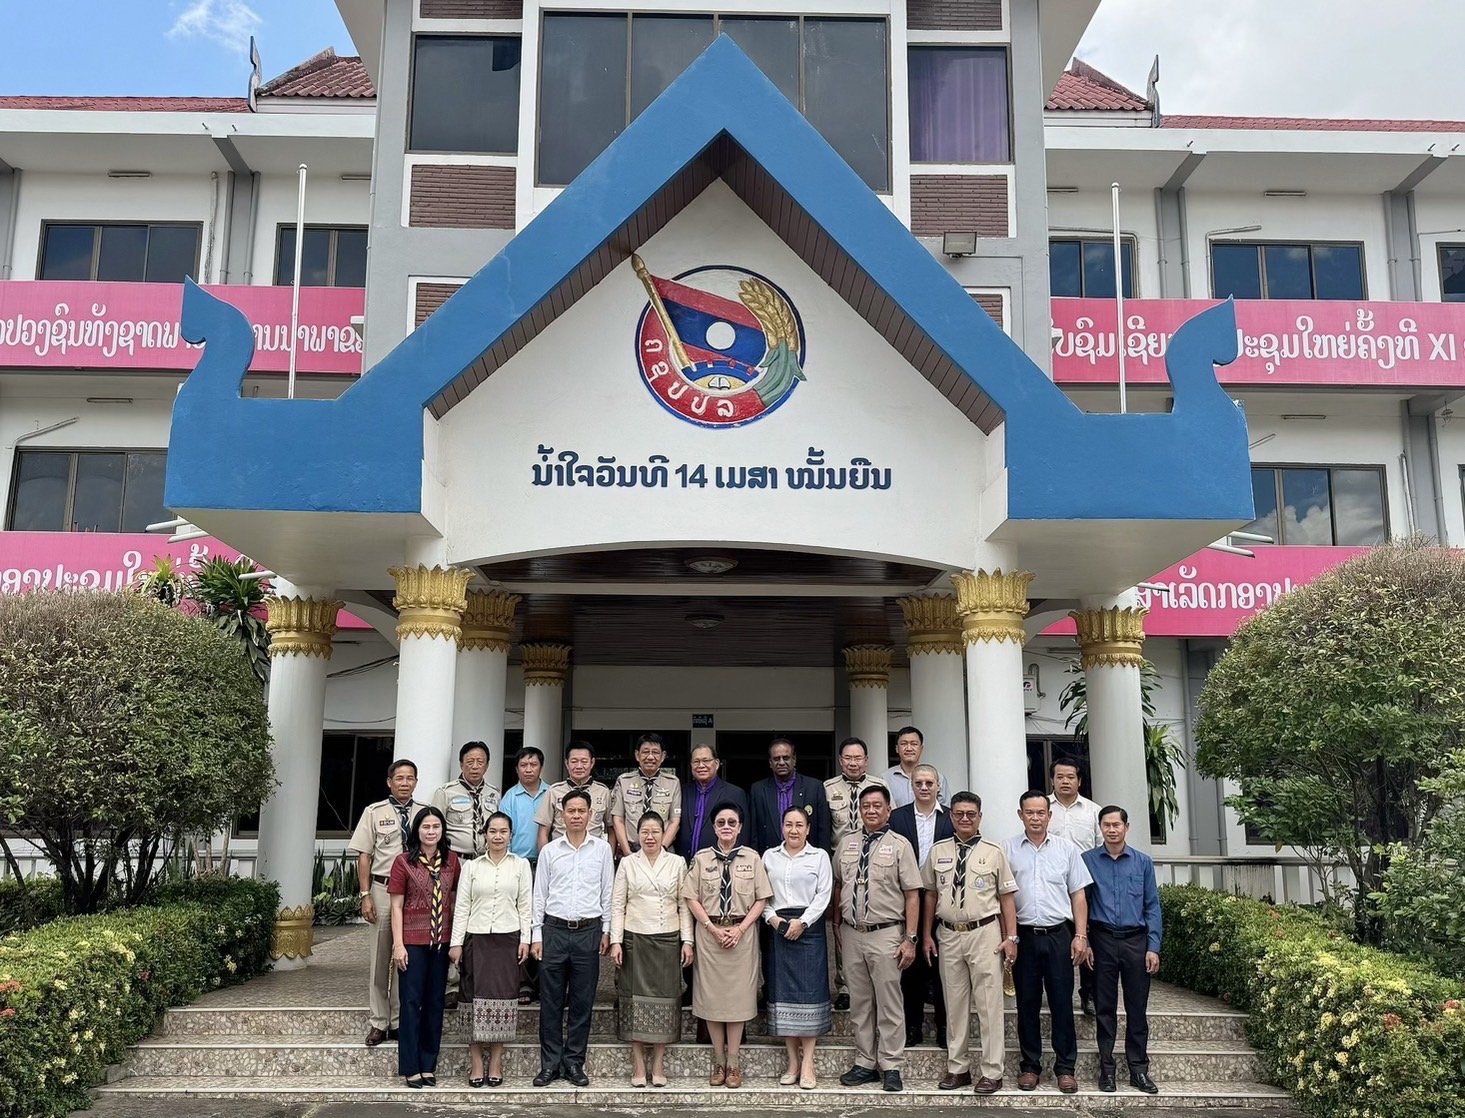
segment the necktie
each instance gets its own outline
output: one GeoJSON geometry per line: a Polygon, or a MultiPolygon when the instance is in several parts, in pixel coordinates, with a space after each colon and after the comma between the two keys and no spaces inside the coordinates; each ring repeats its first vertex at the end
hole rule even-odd
{"type": "Polygon", "coordinates": [[[846,781],[850,787],[850,798],[847,810],[848,818],[847,823],[848,831],[852,832],[859,829],[860,824],[859,817],[859,797],[860,787],[863,783],[863,779],[856,780],[846,777],[846,781]]]}
{"type": "Polygon", "coordinates": [[[719,890],[719,915],[723,917],[733,915],[730,911],[732,904],[732,866],[742,847],[736,847],[725,855],[716,847],[712,847],[714,856],[721,864],[721,876],[719,890]]]}
{"type": "Polygon", "coordinates": [[[437,850],[431,861],[424,855],[419,855],[420,860],[427,870],[432,880],[432,892],[430,906],[430,939],[433,946],[439,945],[442,941],[444,909],[441,878],[442,864],[442,851],[437,850]]]}
{"type": "Polygon", "coordinates": [[[411,805],[411,801],[405,804],[400,804],[393,800],[391,803],[399,817],[399,824],[401,835],[401,841],[404,848],[408,845],[410,839],[411,823],[409,812],[411,805]]]}
{"type": "Polygon", "coordinates": [[[958,840],[953,895],[953,901],[958,908],[964,908],[966,875],[966,866],[968,854],[980,840],[979,833],[966,843],[958,840]]]}
{"type": "Polygon", "coordinates": [[[868,916],[868,903],[869,883],[868,879],[870,854],[875,844],[887,833],[887,829],[883,828],[878,831],[864,835],[862,843],[855,889],[855,912],[862,917],[868,916]]]}

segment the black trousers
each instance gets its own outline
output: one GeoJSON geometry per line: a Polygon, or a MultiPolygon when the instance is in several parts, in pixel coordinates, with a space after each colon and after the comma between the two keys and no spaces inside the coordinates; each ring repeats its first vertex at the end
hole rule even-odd
{"type": "Polygon", "coordinates": [[[907,1036],[913,1041],[924,1036],[924,1008],[929,998],[933,1002],[937,1034],[945,1033],[945,1006],[944,991],[937,968],[927,962],[922,951],[918,947],[914,963],[900,974],[907,1036]]]}
{"type": "Polygon", "coordinates": [[[540,967],[540,1068],[549,1071],[583,1069],[586,1057],[593,1005],[599,977],[601,929],[598,920],[576,930],[558,927],[546,921],[543,927],[543,957],[540,967]]]}
{"type": "Polygon", "coordinates": [[[1100,1071],[1113,1073],[1115,1068],[1114,1051],[1117,1029],[1117,1008],[1119,987],[1122,981],[1126,1017],[1125,1056],[1131,1074],[1147,1071],[1149,1063],[1147,1048],[1148,1038],[1147,1003],[1151,979],[1145,968],[1145,958],[1148,938],[1146,929],[1140,928],[1124,935],[1102,927],[1096,927],[1090,922],[1091,944],[1095,959],[1096,1026],[1100,1071]]]}
{"type": "Polygon", "coordinates": [[[423,1074],[435,1074],[443,1029],[444,1001],[449,962],[446,945],[431,946],[407,945],[408,967],[400,976],[400,1018],[398,1052],[399,1075],[407,1077],[423,1074]]]}
{"type": "Polygon", "coordinates": [[[1021,1072],[1042,1072],[1041,1010],[1045,991],[1051,1016],[1055,1074],[1074,1074],[1077,1058],[1077,1038],[1072,1006],[1074,971],[1071,955],[1072,931],[1068,925],[1059,925],[1043,934],[1028,926],[1019,925],[1018,953],[1013,972],[1016,995],[1021,1072]]]}

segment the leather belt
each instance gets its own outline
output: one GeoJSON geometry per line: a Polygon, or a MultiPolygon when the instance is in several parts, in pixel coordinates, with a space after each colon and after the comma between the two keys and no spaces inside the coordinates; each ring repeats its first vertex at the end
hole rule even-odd
{"type": "Polygon", "coordinates": [[[1147,926],[1139,926],[1119,927],[1091,921],[1090,928],[1095,931],[1101,932],[1115,939],[1126,939],[1134,936],[1147,934],[1147,926]]]}
{"type": "Polygon", "coordinates": [[[728,927],[740,924],[743,920],[743,916],[731,915],[725,915],[721,916],[713,916],[709,917],[709,921],[716,926],[728,927]]]}
{"type": "Polygon", "coordinates": [[[375,874],[371,875],[371,882],[379,885],[386,886],[389,880],[388,876],[384,875],[376,875],[375,874]]]}
{"type": "Polygon", "coordinates": [[[884,922],[872,924],[864,924],[850,923],[846,925],[856,932],[861,933],[867,933],[879,931],[895,927],[903,922],[900,920],[893,920],[884,922]]]}
{"type": "Polygon", "coordinates": [[[1019,925],[1019,932],[1040,936],[1057,934],[1061,932],[1067,932],[1071,930],[1071,925],[1067,922],[1062,922],[1056,925],[1045,926],[1019,925]]]}
{"type": "Polygon", "coordinates": [[[598,928],[602,925],[601,917],[597,916],[570,920],[562,918],[549,914],[544,915],[544,924],[568,930],[581,930],[594,926],[598,928]]]}
{"type": "Polygon", "coordinates": [[[993,914],[985,918],[975,921],[957,923],[941,919],[937,921],[942,927],[957,933],[972,931],[990,924],[998,918],[998,914],[993,914]]]}

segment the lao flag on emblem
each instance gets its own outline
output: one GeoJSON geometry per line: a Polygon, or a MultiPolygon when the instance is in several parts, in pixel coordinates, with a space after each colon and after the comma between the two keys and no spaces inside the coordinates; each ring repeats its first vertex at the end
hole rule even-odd
{"type": "Polygon", "coordinates": [[[746,367],[745,381],[751,378],[767,351],[766,338],[757,320],[741,302],[720,297],[670,280],[655,278],[654,282],[672,325],[692,362],[731,361],[746,367]]]}

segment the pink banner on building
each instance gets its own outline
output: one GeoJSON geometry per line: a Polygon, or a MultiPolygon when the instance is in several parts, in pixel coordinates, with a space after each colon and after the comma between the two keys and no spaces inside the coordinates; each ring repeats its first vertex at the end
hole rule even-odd
{"type": "MultiPolygon", "coordinates": [[[[35,590],[121,590],[130,586],[139,574],[152,567],[154,558],[167,555],[176,560],[182,573],[191,574],[213,557],[236,559],[239,553],[209,536],[172,544],[164,534],[21,532],[0,532],[0,594],[12,594],[35,590]]],[[[368,629],[372,626],[343,610],[338,615],[338,627],[345,629],[368,629]]]]}
{"type": "MultiPolygon", "coordinates": [[[[0,367],[33,368],[192,370],[201,349],[182,340],[180,332],[182,285],[114,282],[12,281],[0,283],[0,367]]],[[[357,288],[302,288],[297,339],[297,371],[309,374],[358,375],[361,371],[361,339],[351,325],[352,317],[364,314],[364,290],[357,288]]],[[[288,371],[292,289],[283,286],[208,286],[207,291],[237,307],[252,324],[256,352],[249,370],[258,373],[283,373],[288,371]]]]}
{"type": "MultiPolygon", "coordinates": [[[[1240,356],[1231,364],[1217,370],[1221,384],[1236,386],[1328,387],[1343,386],[1465,388],[1465,304],[1322,301],[1237,300],[1236,307],[1240,356]]],[[[1059,385],[1117,384],[1118,369],[1115,302],[1101,299],[1052,299],[1052,317],[1056,332],[1053,354],[1054,378],[1059,385]]],[[[1132,385],[1165,384],[1164,356],[1171,338],[1180,326],[1216,300],[1126,300],[1126,381],[1132,385]]]]}
{"type": "MultiPolygon", "coordinates": [[[[1255,546],[1255,559],[1204,549],[1147,581],[1151,589],[1139,589],[1139,602],[1150,610],[1145,620],[1146,635],[1153,637],[1231,637],[1239,624],[1292,589],[1305,584],[1345,561],[1370,549],[1361,547],[1303,546],[1255,546]]],[[[1044,635],[1072,635],[1076,631],[1072,620],[1064,620],[1044,630],[1044,635]]]]}

